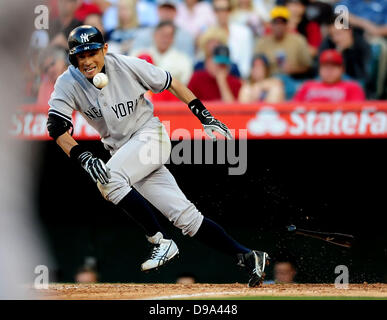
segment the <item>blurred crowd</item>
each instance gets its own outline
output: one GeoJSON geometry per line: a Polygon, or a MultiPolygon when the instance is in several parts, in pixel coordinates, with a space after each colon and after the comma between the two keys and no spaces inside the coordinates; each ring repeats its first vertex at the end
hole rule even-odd
{"type": "MultiPolygon", "coordinates": [[[[69,65],[67,54],[67,37],[72,29],[83,24],[95,26],[103,33],[110,52],[138,57],[169,71],[171,75],[187,85],[200,100],[249,103],[260,102],[276,103],[284,101],[323,102],[336,102],[387,99],[387,0],[201,0],[46,0],[50,16],[48,30],[37,30],[32,34],[25,70],[25,102],[46,105],[53,90],[56,79],[69,65]]],[[[178,100],[169,91],[158,94],[149,93],[149,98],[155,101],[171,101],[178,100]]]]}

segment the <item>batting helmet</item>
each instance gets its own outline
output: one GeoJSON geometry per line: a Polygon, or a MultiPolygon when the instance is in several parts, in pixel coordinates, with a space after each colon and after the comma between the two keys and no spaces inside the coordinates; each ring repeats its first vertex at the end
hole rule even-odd
{"type": "Polygon", "coordinates": [[[72,30],[68,37],[69,57],[70,63],[77,67],[77,61],[75,55],[78,53],[85,51],[99,49],[103,47],[105,43],[104,37],[100,31],[95,27],[87,25],[82,25],[72,30]]]}

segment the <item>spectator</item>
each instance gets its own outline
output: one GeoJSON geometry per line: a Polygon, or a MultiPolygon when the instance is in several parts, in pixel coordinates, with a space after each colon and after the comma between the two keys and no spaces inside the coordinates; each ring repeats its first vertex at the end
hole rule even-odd
{"type": "Polygon", "coordinates": [[[367,20],[356,17],[354,15],[350,15],[350,20],[349,20],[353,25],[358,27],[362,29],[369,35],[372,37],[387,37],[387,24],[386,24],[379,26],[372,22],[367,20]]]}
{"type": "Polygon", "coordinates": [[[332,17],[335,13],[334,12],[334,5],[333,3],[329,3],[329,1],[323,0],[309,0],[309,4],[307,5],[306,12],[307,17],[309,21],[315,21],[321,26],[328,25],[331,21],[332,17]]]}
{"type": "Polygon", "coordinates": [[[306,11],[307,5],[309,4],[309,0],[286,0],[286,6],[290,13],[290,18],[288,23],[290,29],[298,32],[305,37],[309,45],[310,52],[313,57],[317,55],[319,46],[321,45],[322,37],[320,29],[320,25],[315,21],[310,21],[307,16],[306,11]]]}
{"type": "Polygon", "coordinates": [[[48,33],[44,30],[35,30],[32,34],[24,63],[25,64],[24,73],[23,77],[25,82],[24,94],[26,98],[26,102],[35,103],[38,92],[40,83],[40,78],[39,57],[42,51],[48,46],[49,42],[49,38],[48,33]]]}
{"type": "Polygon", "coordinates": [[[192,0],[185,0],[182,2],[180,2],[177,8],[177,14],[175,22],[178,26],[188,31],[192,36],[195,39],[203,32],[209,27],[214,25],[216,23],[216,19],[213,11],[211,6],[208,2],[204,1],[192,0]]]}
{"type": "Polygon", "coordinates": [[[334,10],[333,5],[327,2],[323,2],[322,0],[309,0],[309,3],[306,9],[305,13],[308,21],[316,22],[320,26],[321,40],[327,36],[328,32],[328,26],[331,22],[334,15],[334,10]]]}
{"type": "Polygon", "coordinates": [[[319,60],[320,64],[319,72],[321,80],[308,81],[304,83],[296,94],[294,98],[295,101],[306,102],[331,102],[333,103],[351,101],[365,101],[365,96],[364,91],[360,85],[354,81],[343,81],[344,68],[342,55],[338,51],[330,49],[323,52],[322,53],[319,60]]]}
{"type": "Polygon", "coordinates": [[[103,27],[102,16],[101,14],[93,13],[91,13],[85,17],[84,22],[85,25],[90,25],[96,27],[103,35],[105,39],[106,36],[105,31],[103,27]]]}
{"type": "Polygon", "coordinates": [[[75,13],[77,9],[81,3],[80,0],[58,0],[58,10],[59,18],[53,21],[50,25],[49,31],[50,35],[51,45],[60,46],[67,49],[67,40],[71,30],[72,30],[83,23],[75,18],[75,13]]]}
{"type": "Polygon", "coordinates": [[[230,74],[230,65],[231,63],[229,50],[227,46],[219,46],[214,49],[212,57],[206,59],[205,70],[195,71],[187,87],[196,95],[198,99],[206,101],[215,101],[232,102],[237,100],[242,81],[238,78],[230,74]]]}
{"type": "Polygon", "coordinates": [[[109,51],[113,53],[117,53],[127,55],[133,50],[133,43],[136,36],[139,31],[138,27],[138,23],[136,7],[137,0],[119,0],[118,5],[118,27],[112,31],[108,37],[109,51]]]}
{"type": "Polygon", "coordinates": [[[196,278],[194,274],[187,272],[183,272],[185,273],[182,273],[177,277],[176,282],[178,284],[182,284],[187,285],[197,283],[196,278]]]}
{"type": "Polygon", "coordinates": [[[256,54],[253,59],[251,75],[249,79],[243,83],[241,90],[240,89],[238,100],[242,103],[264,102],[273,103],[277,103],[283,101],[285,97],[283,85],[280,79],[276,78],[269,78],[269,62],[266,56],[260,54],[256,54]]]}
{"type": "Polygon", "coordinates": [[[47,0],[47,4],[49,9],[49,17],[50,21],[58,18],[59,17],[58,0],[47,0]]]}
{"type": "Polygon", "coordinates": [[[262,17],[260,17],[258,10],[255,8],[253,0],[234,0],[234,3],[230,19],[230,21],[234,23],[238,23],[246,26],[250,28],[256,38],[257,37],[263,35],[264,31],[264,25],[262,17]]]}
{"type": "Polygon", "coordinates": [[[370,57],[371,52],[370,46],[364,38],[361,32],[357,29],[353,29],[350,25],[348,29],[342,29],[336,28],[333,20],[329,27],[329,35],[323,40],[319,51],[321,52],[327,49],[335,49],[341,53],[343,57],[346,74],[352,78],[362,82],[364,84],[368,78],[367,67],[370,57]]]}
{"type": "Polygon", "coordinates": [[[323,1],[313,0],[309,0],[309,4],[307,6],[306,10],[306,14],[308,21],[314,21],[318,23],[320,25],[325,25],[329,24],[334,13],[332,4],[323,1]]]}
{"type": "MultiPolygon", "coordinates": [[[[192,59],[194,59],[195,53],[195,48],[194,39],[190,33],[184,29],[180,27],[176,26],[175,39],[173,45],[174,48],[185,53],[192,59]]],[[[177,8],[178,0],[157,0],[158,8],[157,10],[159,22],[165,21],[169,21],[174,22],[176,17],[177,12],[177,8]]],[[[152,36],[154,32],[153,26],[148,28],[143,28],[136,32],[135,37],[133,41],[133,50],[141,49],[150,47],[152,43],[152,36]]]]}
{"type": "Polygon", "coordinates": [[[74,14],[74,17],[78,20],[84,22],[84,24],[86,24],[85,20],[87,16],[95,14],[100,15],[103,13],[101,9],[98,4],[93,1],[95,0],[82,0],[80,4],[74,14]]]}
{"type": "Polygon", "coordinates": [[[98,281],[98,275],[96,271],[92,268],[88,267],[81,267],[77,272],[75,276],[75,282],[78,283],[97,283],[98,281]]]}
{"type": "Polygon", "coordinates": [[[274,266],[274,282],[278,284],[287,284],[294,283],[294,279],[297,273],[295,266],[291,261],[277,261],[274,266]]]}
{"type": "Polygon", "coordinates": [[[254,45],[254,39],[253,34],[249,28],[243,25],[236,23],[232,23],[230,19],[231,9],[231,4],[230,0],[213,0],[213,7],[216,14],[217,22],[218,26],[226,31],[228,35],[228,45],[230,52],[231,60],[236,63],[240,72],[242,77],[246,79],[249,75],[254,45]]]}
{"type": "MultiPolygon", "coordinates": [[[[194,64],[194,71],[202,70],[205,69],[205,63],[206,59],[211,58],[213,53],[214,48],[220,45],[227,45],[228,40],[228,36],[225,30],[221,28],[217,27],[211,27],[205,32],[200,36],[198,40],[199,54],[202,58],[194,64]]],[[[230,70],[230,74],[240,78],[240,73],[237,65],[233,62],[231,62],[230,70]]]]}
{"type": "Polygon", "coordinates": [[[68,67],[67,55],[63,48],[57,47],[49,47],[42,51],[40,56],[39,61],[41,77],[40,85],[38,93],[37,104],[43,106],[48,106],[48,101],[50,98],[51,94],[54,90],[54,86],[57,79],[68,67]]]}
{"type": "Polygon", "coordinates": [[[163,21],[158,24],[154,32],[154,44],[148,49],[141,49],[133,51],[131,55],[137,56],[141,54],[149,54],[152,58],[155,65],[170,72],[173,77],[185,84],[187,84],[192,74],[193,68],[191,59],[185,54],[172,47],[174,41],[175,29],[173,22],[169,21],[163,21]]]}
{"type": "Polygon", "coordinates": [[[271,22],[272,34],[264,36],[258,41],[256,48],[256,53],[261,53],[267,56],[270,64],[270,73],[274,75],[278,73],[286,74],[295,77],[300,78],[308,76],[308,73],[312,64],[312,58],[309,51],[307,41],[302,35],[295,33],[291,33],[287,31],[289,16],[290,15],[289,11],[286,7],[278,6],[271,11],[271,22]]]}
{"type": "MultiPolygon", "coordinates": [[[[138,27],[153,27],[158,24],[157,11],[155,1],[151,0],[140,0],[136,2],[136,14],[138,21],[138,27]]],[[[103,17],[103,22],[105,31],[109,35],[112,30],[118,28],[118,4],[119,0],[97,0],[108,4],[104,12],[103,17]]]]}

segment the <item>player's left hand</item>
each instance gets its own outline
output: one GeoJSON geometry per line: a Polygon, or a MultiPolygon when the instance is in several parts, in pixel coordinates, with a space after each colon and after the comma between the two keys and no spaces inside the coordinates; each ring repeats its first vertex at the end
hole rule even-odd
{"type": "Polygon", "coordinates": [[[213,117],[208,110],[206,110],[201,113],[204,117],[204,118],[202,122],[204,129],[207,135],[214,141],[217,139],[213,132],[215,131],[219,133],[225,137],[229,140],[233,138],[231,133],[227,126],[218,120],[213,117]]]}

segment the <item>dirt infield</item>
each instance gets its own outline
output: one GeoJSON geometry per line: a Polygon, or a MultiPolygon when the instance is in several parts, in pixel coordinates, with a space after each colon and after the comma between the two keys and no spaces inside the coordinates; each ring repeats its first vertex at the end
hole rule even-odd
{"type": "Polygon", "coordinates": [[[246,284],[235,283],[233,284],[198,284],[189,285],[175,284],[51,284],[48,290],[38,290],[38,296],[42,299],[79,300],[87,300],[91,299],[96,300],[125,299],[129,300],[136,299],[202,299],[225,298],[237,298],[247,299],[250,297],[292,297],[296,298],[309,297],[353,297],[376,298],[387,298],[387,284],[350,284],[348,289],[336,289],[333,284],[288,284],[284,285],[276,284],[265,284],[258,288],[248,288],[246,284]]]}

